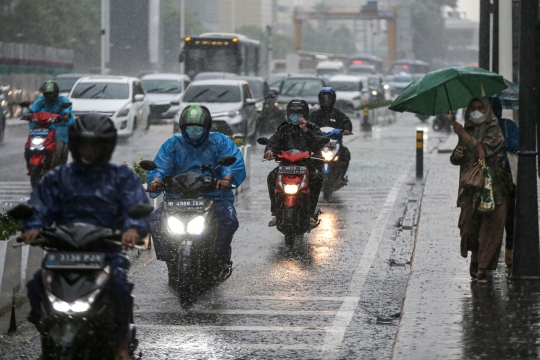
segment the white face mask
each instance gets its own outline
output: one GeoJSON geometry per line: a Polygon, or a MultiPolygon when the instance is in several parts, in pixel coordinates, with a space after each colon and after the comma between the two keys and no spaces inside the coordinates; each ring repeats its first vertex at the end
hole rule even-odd
{"type": "Polygon", "coordinates": [[[476,125],[481,124],[486,118],[486,114],[481,113],[481,112],[476,110],[476,111],[469,113],[469,117],[471,121],[472,122],[476,125]]]}

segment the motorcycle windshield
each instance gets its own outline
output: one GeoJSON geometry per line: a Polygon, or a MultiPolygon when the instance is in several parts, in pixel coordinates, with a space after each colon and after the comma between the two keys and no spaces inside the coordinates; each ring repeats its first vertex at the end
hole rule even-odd
{"type": "Polygon", "coordinates": [[[277,154],[277,157],[281,159],[292,163],[297,162],[308,159],[311,157],[311,153],[307,151],[301,151],[294,149],[295,150],[283,151],[282,150],[281,154],[277,154]]]}

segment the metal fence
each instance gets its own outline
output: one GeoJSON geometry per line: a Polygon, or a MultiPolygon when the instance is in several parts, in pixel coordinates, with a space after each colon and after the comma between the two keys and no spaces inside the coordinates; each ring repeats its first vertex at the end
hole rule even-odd
{"type": "Polygon", "coordinates": [[[0,88],[7,96],[9,102],[14,103],[34,100],[39,94],[38,89],[42,83],[58,74],[72,72],[74,64],[74,50],[64,49],[29,44],[11,43],[0,42],[0,88]]]}

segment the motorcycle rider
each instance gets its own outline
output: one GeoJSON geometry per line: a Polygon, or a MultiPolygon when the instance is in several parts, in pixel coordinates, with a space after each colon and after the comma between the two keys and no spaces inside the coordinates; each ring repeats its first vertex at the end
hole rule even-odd
{"type": "MultiPolygon", "coordinates": [[[[198,104],[192,104],[183,110],[180,116],[179,123],[182,134],[171,137],[162,145],[154,160],[158,170],[164,175],[173,177],[189,171],[204,175],[201,169],[202,165],[210,165],[215,168],[219,164],[219,160],[225,156],[234,156],[237,160],[232,166],[220,166],[221,178],[216,184],[217,191],[204,194],[206,196],[213,197],[215,201],[215,215],[219,223],[217,241],[215,252],[215,259],[217,266],[214,270],[214,280],[218,280],[219,274],[231,267],[230,252],[233,237],[239,225],[234,204],[234,192],[229,189],[230,185],[240,186],[246,177],[244,161],[240,150],[237,145],[226,136],[217,132],[210,132],[212,124],[212,118],[208,109],[198,104]]],[[[162,231],[162,204],[153,214],[151,221],[151,232],[155,247],[157,260],[167,261],[167,254],[163,247],[164,235],[162,231]]],[[[152,192],[151,196],[156,198],[163,185],[162,175],[156,171],[150,171],[147,175],[148,181],[152,180],[148,185],[148,190],[152,192]]]]}
{"type": "MultiPolygon", "coordinates": [[[[52,163],[56,166],[66,164],[68,157],[68,128],[72,125],[75,120],[72,111],[72,106],[62,109],[61,105],[70,101],[67,97],[59,95],[60,89],[56,82],[49,80],[44,83],[40,89],[42,95],[37,99],[33,103],[22,119],[29,120],[29,113],[48,112],[63,115],[59,118],[62,121],[51,124],[50,128],[56,130],[55,138],[56,144],[56,153],[52,163]]],[[[29,122],[29,128],[32,129],[39,126],[36,122],[29,122]]]]}
{"type": "MultiPolygon", "coordinates": [[[[122,229],[122,245],[131,247],[148,234],[149,226],[149,218],[135,220],[126,215],[127,210],[132,206],[139,203],[150,204],[138,176],[126,166],[109,163],[117,141],[117,132],[112,120],[104,115],[93,113],[80,115],[69,129],[69,146],[74,162],[54,169],[45,175],[43,179],[33,190],[28,204],[33,205],[37,214],[23,222],[22,238],[27,245],[37,239],[42,229],[53,225],[68,225],[74,223],[85,223],[101,227],[122,229]],[[122,224],[118,227],[118,219],[122,219],[122,224]]],[[[127,337],[130,323],[133,317],[133,299],[130,295],[134,284],[127,280],[127,271],[130,265],[128,257],[122,252],[111,252],[108,248],[107,255],[110,262],[113,283],[110,289],[115,309],[116,336],[118,343],[118,355],[124,360],[130,359],[127,337]]],[[[40,320],[42,316],[41,301],[42,288],[41,279],[41,269],[27,285],[31,308],[28,320],[40,330],[40,320]]]]}
{"type": "MultiPolygon", "coordinates": [[[[286,111],[287,120],[280,125],[277,130],[271,137],[265,149],[264,159],[273,159],[276,152],[296,149],[302,151],[309,151],[315,153],[319,153],[328,140],[322,133],[320,129],[317,125],[306,120],[309,116],[309,106],[305,100],[297,98],[292,100],[287,104],[286,111]]],[[[311,163],[308,167],[309,172],[310,190],[310,207],[308,210],[310,214],[314,214],[317,204],[322,185],[322,178],[319,172],[311,163]]],[[[276,225],[277,200],[275,192],[276,180],[279,168],[279,167],[270,172],[267,179],[269,195],[271,202],[271,208],[272,218],[268,225],[271,227],[276,225]]],[[[310,217],[310,222],[311,226],[316,226],[316,222],[314,217],[310,217]]]]}
{"type": "MultiPolygon", "coordinates": [[[[318,94],[320,109],[313,111],[309,117],[309,121],[321,127],[331,127],[343,130],[343,135],[350,135],[352,131],[352,123],[348,116],[338,109],[334,108],[334,106],[336,99],[336,94],[333,88],[329,87],[323,87],[318,94]]],[[[342,178],[346,183],[346,173],[348,169],[351,156],[349,149],[342,142],[341,145],[339,160],[342,172],[342,178]]]]}

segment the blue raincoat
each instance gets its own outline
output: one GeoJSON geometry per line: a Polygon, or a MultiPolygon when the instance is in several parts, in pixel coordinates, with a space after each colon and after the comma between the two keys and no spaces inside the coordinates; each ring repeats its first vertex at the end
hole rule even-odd
{"type": "MultiPolygon", "coordinates": [[[[166,141],[161,147],[154,160],[160,172],[173,177],[189,171],[197,173],[209,177],[208,173],[203,174],[201,170],[201,165],[211,165],[216,168],[220,159],[224,156],[234,156],[238,159],[233,165],[226,167],[222,166],[218,169],[217,180],[221,179],[224,175],[231,174],[233,177],[231,183],[238,186],[243,182],[246,177],[245,167],[241,151],[238,146],[223,134],[215,132],[210,132],[208,140],[197,146],[193,144],[181,135],[176,135],[166,141]]],[[[234,195],[232,190],[217,190],[204,195],[212,197],[216,200],[223,200],[233,207],[234,201],[234,195]]],[[[155,171],[150,171],[147,175],[148,184],[155,178],[162,178],[162,175],[155,171]]],[[[151,197],[156,197],[160,194],[152,193],[151,197]]]]}
{"type": "Polygon", "coordinates": [[[49,226],[56,222],[57,225],[66,225],[76,222],[80,222],[102,227],[127,229],[136,228],[141,238],[146,236],[149,231],[149,218],[135,220],[126,215],[128,208],[139,203],[150,204],[139,178],[128,166],[108,163],[94,167],[90,172],[77,163],[71,163],[64,166],[56,168],[46,174],[43,179],[34,189],[28,202],[43,218],[35,216],[23,222],[23,230],[38,229],[49,226]],[[125,217],[120,227],[114,222],[123,217],[125,217]]]}
{"type": "MultiPolygon", "coordinates": [[[[35,100],[31,107],[27,110],[26,114],[42,112],[48,112],[63,115],[68,114],[71,118],[67,121],[62,121],[53,124],[49,127],[56,130],[55,140],[59,140],[68,143],[68,127],[72,125],[74,121],[74,117],[71,106],[63,110],[60,106],[64,103],[70,102],[69,98],[59,95],[57,101],[47,101],[45,97],[42,95],[37,99],[35,100]]],[[[40,126],[34,122],[29,122],[30,129],[40,126]]]]}

